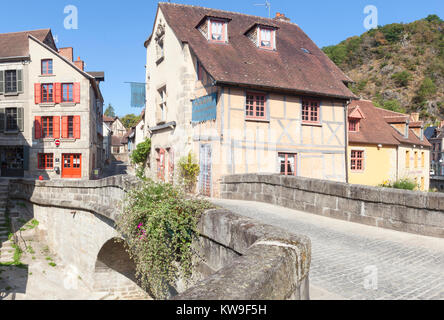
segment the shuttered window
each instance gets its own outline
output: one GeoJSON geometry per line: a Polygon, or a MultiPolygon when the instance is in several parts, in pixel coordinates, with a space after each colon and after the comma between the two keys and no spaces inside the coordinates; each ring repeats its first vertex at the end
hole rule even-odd
{"type": "Polygon", "coordinates": [[[63,116],[62,119],[62,138],[69,139],[80,139],[81,137],[81,120],[80,116],[63,116]]]}
{"type": "Polygon", "coordinates": [[[8,70],[6,71],[5,72],[5,93],[13,93],[17,92],[17,74],[16,70],[8,70]]]}
{"type": "Polygon", "coordinates": [[[73,91],[74,85],[71,83],[64,83],[66,84],[62,84],[62,102],[73,102],[74,100],[74,96],[73,91]]]}
{"type": "Polygon", "coordinates": [[[41,118],[42,124],[42,137],[45,138],[52,138],[53,136],[53,117],[43,117],[41,118]]]}
{"type": "Polygon", "coordinates": [[[54,97],[53,84],[42,84],[41,89],[42,87],[41,94],[41,101],[45,103],[50,102],[54,102],[54,97]]]}
{"type": "Polygon", "coordinates": [[[6,132],[10,133],[19,132],[24,132],[24,108],[5,108],[0,110],[0,132],[6,132]]]}
{"type": "Polygon", "coordinates": [[[18,119],[17,108],[6,108],[5,112],[6,118],[6,131],[18,131],[18,119]]]}
{"type": "Polygon", "coordinates": [[[80,103],[81,96],[80,91],[80,83],[61,83],[41,84],[37,83],[34,85],[35,89],[35,104],[46,103],[54,103],[58,104],[64,102],[69,102],[80,103]]]}

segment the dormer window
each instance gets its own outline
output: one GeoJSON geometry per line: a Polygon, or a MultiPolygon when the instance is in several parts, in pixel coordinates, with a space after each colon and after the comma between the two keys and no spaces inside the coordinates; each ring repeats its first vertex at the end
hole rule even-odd
{"type": "Polygon", "coordinates": [[[355,106],[349,110],[348,123],[349,128],[349,132],[359,132],[360,130],[360,124],[362,119],[365,119],[364,115],[359,106],[355,106]]]}
{"type": "Polygon", "coordinates": [[[227,26],[226,21],[218,19],[209,19],[209,40],[213,42],[226,42],[228,37],[227,36],[227,26]]]}
{"type": "Polygon", "coordinates": [[[273,50],[274,48],[274,30],[270,28],[260,27],[259,28],[259,47],[265,49],[273,50]]]}
{"type": "Polygon", "coordinates": [[[256,23],[251,26],[244,34],[253,42],[255,46],[262,49],[271,50],[276,50],[276,30],[279,29],[275,26],[269,25],[262,25],[256,23]]]}
{"type": "Polygon", "coordinates": [[[352,132],[359,132],[360,124],[360,119],[349,119],[349,131],[352,132]]]}

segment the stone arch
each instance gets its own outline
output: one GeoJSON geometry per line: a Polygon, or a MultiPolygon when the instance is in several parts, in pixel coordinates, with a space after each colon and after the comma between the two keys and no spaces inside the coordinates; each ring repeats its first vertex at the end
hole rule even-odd
{"type": "Polygon", "coordinates": [[[121,298],[126,299],[142,297],[147,294],[139,287],[135,274],[136,270],[135,262],[131,259],[124,246],[123,239],[118,237],[114,237],[105,242],[98,252],[94,272],[94,291],[103,292],[107,292],[112,295],[121,298]]]}

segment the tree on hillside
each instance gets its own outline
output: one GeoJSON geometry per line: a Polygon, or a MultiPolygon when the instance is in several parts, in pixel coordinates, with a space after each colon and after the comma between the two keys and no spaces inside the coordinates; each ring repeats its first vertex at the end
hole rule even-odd
{"type": "Polygon", "coordinates": [[[105,116],[113,118],[116,116],[115,113],[115,111],[112,105],[110,103],[104,113],[105,116]]]}
{"type": "Polygon", "coordinates": [[[121,120],[122,122],[125,127],[125,128],[129,129],[135,126],[136,126],[140,119],[140,117],[133,114],[128,114],[121,118],[121,120]]]}

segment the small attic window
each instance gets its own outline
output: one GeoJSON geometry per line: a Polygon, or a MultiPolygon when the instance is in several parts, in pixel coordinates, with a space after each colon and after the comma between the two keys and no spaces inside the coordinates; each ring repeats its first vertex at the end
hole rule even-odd
{"type": "Polygon", "coordinates": [[[210,18],[208,22],[209,26],[209,41],[214,42],[218,42],[223,43],[228,41],[227,30],[227,21],[220,19],[210,18]]]}
{"type": "Polygon", "coordinates": [[[259,41],[258,42],[260,48],[272,50],[275,48],[274,42],[275,44],[275,30],[271,28],[268,28],[260,26],[258,30],[259,41]]]}
{"type": "Polygon", "coordinates": [[[304,53],[311,54],[311,53],[308,49],[304,48],[301,48],[301,49],[304,53]]]}

